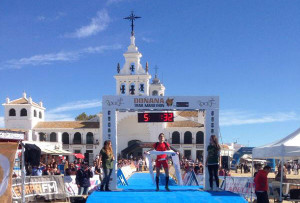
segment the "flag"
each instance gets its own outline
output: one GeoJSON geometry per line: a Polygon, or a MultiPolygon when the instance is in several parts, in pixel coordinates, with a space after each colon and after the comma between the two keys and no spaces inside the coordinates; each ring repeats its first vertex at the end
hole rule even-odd
{"type": "Polygon", "coordinates": [[[0,202],[12,202],[12,175],[14,164],[15,157],[18,146],[18,143],[14,142],[0,142],[0,202]]]}

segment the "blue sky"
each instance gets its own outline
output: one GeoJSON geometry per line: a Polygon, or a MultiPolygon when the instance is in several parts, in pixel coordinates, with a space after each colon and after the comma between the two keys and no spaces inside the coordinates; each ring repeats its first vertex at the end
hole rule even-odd
{"type": "MultiPolygon", "coordinates": [[[[12,100],[21,97],[23,90],[37,102],[42,100],[47,109],[47,120],[70,120],[83,111],[90,114],[101,112],[101,101],[102,95],[115,95],[115,81],[113,77],[116,72],[117,63],[124,64],[123,54],[130,42],[130,22],[123,20],[133,10],[142,18],[136,21],[135,33],[137,46],[143,55],[142,64],[149,62],[150,73],[154,74],[154,67],[157,66],[159,75],[166,87],[166,95],[198,95],[203,96],[220,95],[221,133],[223,142],[237,141],[245,145],[258,146],[281,138],[300,127],[300,79],[300,1],[262,1],[258,0],[240,1],[202,1],[156,0],[150,1],[132,0],[42,1],[2,0],[0,7],[0,100],[3,104],[8,95],[12,100]]],[[[0,126],[3,126],[3,106],[0,110],[0,126]]]]}

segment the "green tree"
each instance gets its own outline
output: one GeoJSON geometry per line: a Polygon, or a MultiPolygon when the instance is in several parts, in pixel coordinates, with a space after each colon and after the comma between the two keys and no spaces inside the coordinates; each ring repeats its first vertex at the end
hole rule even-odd
{"type": "Polygon", "coordinates": [[[84,112],[82,113],[76,117],[75,118],[76,121],[84,121],[91,120],[91,119],[96,117],[98,115],[94,114],[96,115],[88,115],[84,112]]]}

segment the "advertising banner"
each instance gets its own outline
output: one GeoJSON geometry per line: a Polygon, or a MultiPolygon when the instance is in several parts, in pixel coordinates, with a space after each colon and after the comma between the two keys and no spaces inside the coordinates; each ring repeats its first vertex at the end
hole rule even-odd
{"type": "Polygon", "coordinates": [[[221,188],[227,191],[231,191],[231,192],[239,194],[245,198],[254,198],[257,196],[253,195],[255,190],[255,189],[253,177],[234,177],[228,176],[227,175],[226,180],[224,176],[224,179],[222,183],[221,188]]]}
{"type": "MultiPolygon", "coordinates": [[[[78,195],[78,186],[76,184],[76,176],[74,175],[70,176],[64,176],[64,182],[66,190],[69,196],[74,196],[78,195]]],[[[90,180],[91,186],[89,187],[89,191],[92,190],[96,190],[99,184],[101,183],[99,179],[99,175],[94,175],[90,180]]]]}
{"type": "Polygon", "coordinates": [[[124,175],[124,174],[121,169],[118,169],[117,173],[118,179],[118,184],[125,186],[128,186],[128,183],[124,175]]]}
{"type": "Polygon", "coordinates": [[[196,186],[203,185],[203,175],[196,175],[194,171],[192,171],[194,170],[190,171],[184,175],[183,181],[183,185],[190,186],[196,186]]]}
{"type": "Polygon", "coordinates": [[[176,175],[177,181],[178,181],[178,185],[183,185],[183,181],[182,180],[180,167],[179,158],[177,154],[173,151],[172,150],[166,151],[159,151],[153,150],[148,152],[150,153],[146,155],[146,163],[149,170],[150,175],[153,182],[153,184],[155,184],[153,168],[152,163],[152,159],[150,155],[152,154],[156,155],[165,154],[172,157],[172,160],[176,175]]]}
{"type": "MultiPolygon", "coordinates": [[[[65,187],[63,179],[63,176],[27,176],[25,179],[25,194],[26,202],[41,200],[61,200],[66,199],[67,195],[66,194],[65,187]]],[[[13,180],[12,189],[13,197],[13,201],[21,202],[22,196],[22,179],[20,178],[14,178],[13,180]]]]}
{"type": "Polygon", "coordinates": [[[18,143],[14,142],[1,142],[0,145],[0,202],[11,202],[12,198],[12,193],[11,189],[12,183],[12,171],[13,171],[15,155],[18,147],[18,143]]]}

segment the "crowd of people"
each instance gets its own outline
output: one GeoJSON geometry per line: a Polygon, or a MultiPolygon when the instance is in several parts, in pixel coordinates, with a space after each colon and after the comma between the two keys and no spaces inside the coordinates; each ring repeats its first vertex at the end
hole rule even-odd
{"type": "MultiPolygon", "coordinates": [[[[76,175],[76,183],[78,186],[78,195],[87,194],[90,186],[90,178],[98,174],[101,181],[100,191],[110,191],[109,186],[110,177],[112,173],[114,160],[115,160],[113,153],[111,142],[109,140],[105,142],[103,147],[91,166],[86,162],[81,159],[77,159],[73,162],[57,157],[59,159],[52,158],[45,162],[40,162],[40,166],[27,167],[27,175],[37,176],[48,175],[59,175],[63,174],[66,176],[76,175]]],[[[208,168],[209,176],[209,183],[211,190],[220,190],[218,176],[230,176],[229,170],[226,170],[220,166],[220,146],[218,143],[216,136],[212,135],[210,139],[210,143],[207,148],[207,152],[206,162],[202,163],[197,159],[194,161],[190,159],[183,157],[180,160],[180,166],[185,175],[190,172],[194,172],[196,176],[203,174],[206,167],[208,168]],[[215,180],[217,188],[213,188],[213,180],[215,180]]],[[[267,176],[271,169],[268,165],[263,167],[261,164],[255,164],[254,167],[256,171],[254,175],[255,188],[255,192],[258,200],[262,202],[267,202],[268,197],[267,176]]],[[[168,159],[167,154],[157,155],[156,160],[152,162],[153,167],[156,172],[156,190],[159,191],[159,174],[162,168],[164,169],[166,176],[166,182],[165,189],[169,190],[168,186],[169,176],[169,167],[172,163],[172,159],[168,159]]],[[[281,171],[281,164],[278,164],[275,179],[276,181],[280,181],[282,172],[283,170],[283,181],[287,180],[285,175],[289,174],[298,175],[300,166],[297,162],[286,162],[283,169],[281,171]]],[[[135,166],[137,172],[147,170],[145,158],[141,157],[137,158],[125,159],[119,157],[117,164],[118,168],[121,168],[130,165],[135,166]]],[[[159,142],[155,143],[152,149],[144,153],[149,154],[151,150],[162,151],[172,150],[171,149],[170,145],[164,141],[164,136],[162,132],[159,136],[159,142]]],[[[240,169],[241,173],[246,173],[250,172],[250,167],[246,162],[242,162],[236,169],[240,169]]],[[[179,152],[175,151],[178,154],[179,156],[179,152]]]]}

